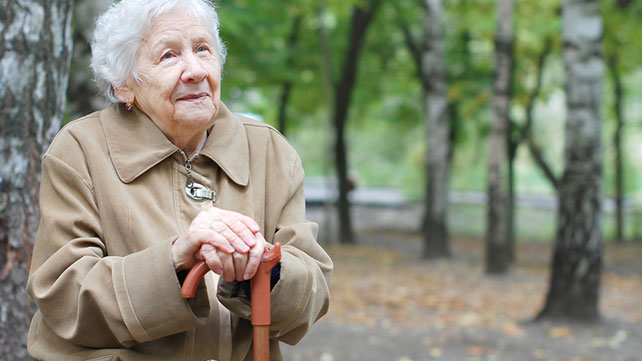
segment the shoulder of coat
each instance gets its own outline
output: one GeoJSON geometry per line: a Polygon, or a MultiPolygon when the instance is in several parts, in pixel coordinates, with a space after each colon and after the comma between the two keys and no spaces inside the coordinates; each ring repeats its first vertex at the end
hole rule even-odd
{"type": "Polygon", "coordinates": [[[54,138],[45,154],[64,155],[70,152],[77,151],[83,142],[95,142],[97,136],[103,136],[102,127],[100,123],[100,111],[97,111],[71,121],[64,125],[58,132],[54,138]]]}
{"type": "Polygon", "coordinates": [[[236,114],[242,122],[247,132],[254,132],[265,133],[262,135],[270,138],[274,141],[284,142],[287,146],[292,147],[286,137],[281,134],[277,129],[270,125],[264,122],[251,117],[246,116],[241,114],[236,114]]]}

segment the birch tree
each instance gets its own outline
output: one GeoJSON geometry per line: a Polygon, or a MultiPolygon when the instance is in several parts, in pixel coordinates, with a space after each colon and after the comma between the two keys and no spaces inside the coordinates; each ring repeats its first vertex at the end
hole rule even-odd
{"type": "Polygon", "coordinates": [[[603,32],[602,21],[597,0],[562,0],[562,12],[566,99],[565,149],[564,153],[565,167],[558,189],[558,228],[553,257],[549,290],[544,307],[537,318],[569,318],[592,320],[599,318],[598,306],[602,258],[602,244],[600,232],[601,198],[601,148],[600,141],[601,125],[600,110],[602,83],[604,68],[601,40],[603,32]]]}
{"type": "Polygon", "coordinates": [[[0,360],[27,360],[26,345],[26,336],[31,318],[35,310],[28,298],[25,289],[32,245],[39,223],[38,195],[41,169],[41,156],[60,127],[64,113],[69,64],[72,52],[71,22],[72,14],[72,0],[23,0],[19,1],[2,1],[0,16],[0,126],[0,261],[0,360]]]}
{"type": "Polygon", "coordinates": [[[511,124],[509,116],[510,108],[513,59],[513,32],[514,0],[498,0],[496,6],[495,63],[493,86],[491,125],[488,146],[488,153],[487,168],[488,174],[487,197],[486,268],[487,273],[503,273],[507,271],[512,257],[510,253],[512,203],[510,185],[509,137],[511,124]]]}
{"type": "MultiPolygon", "coordinates": [[[[452,149],[449,104],[447,93],[448,86],[443,18],[443,5],[441,0],[422,0],[420,3],[424,11],[422,26],[422,41],[417,41],[410,28],[404,20],[400,20],[399,25],[403,32],[406,44],[415,62],[418,76],[424,93],[425,122],[427,131],[425,162],[426,185],[424,205],[423,224],[424,243],[422,254],[422,258],[438,258],[450,256],[450,248],[447,221],[448,197],[448,182],[452,149]]],[[[397,4],[397,11],[401,13],[401,7],[397,4]]]]}

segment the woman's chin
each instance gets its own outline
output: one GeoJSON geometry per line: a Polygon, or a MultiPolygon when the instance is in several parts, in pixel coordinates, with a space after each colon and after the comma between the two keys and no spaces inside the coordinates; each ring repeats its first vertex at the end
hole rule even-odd
{"type": "Polygon", "coordinates": [[[217,109],[212,106],[206,106],[194,104],[185,104],[188,106],[181,106],[175,113],[174,120],[186,126],[199,128],[203,127],[207,128],[214,119],[217,113],[217,109]]]}

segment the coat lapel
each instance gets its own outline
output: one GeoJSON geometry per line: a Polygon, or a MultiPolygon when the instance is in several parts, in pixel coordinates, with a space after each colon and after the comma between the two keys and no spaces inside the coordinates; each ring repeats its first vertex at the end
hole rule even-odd
{"type": "MultiPolygon", "coordinates": [[[[146,114],[136,108],[129,112],[119,110],[115,105],[102,111],[100,118],[105,134],[109,153],[120,180],[125,183],[130,183],[141,175],[179,150],[162,132],[146,114]]],[[[201,154],[211,159],[236,183],[242,186],[247,186],[249,182],[249,144],[243,124],[239,117],[234,114],[221,102],[221,106],[201,154]]]]}

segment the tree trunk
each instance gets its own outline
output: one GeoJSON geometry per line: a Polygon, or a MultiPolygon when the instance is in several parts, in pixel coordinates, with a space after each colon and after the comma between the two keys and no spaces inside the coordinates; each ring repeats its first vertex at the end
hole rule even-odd
{"type": "MultiPolygon", "coordinates": [[[[327,113],[328,129],[333,129],[333,121],[331,112],[333,108],[333,87],[332,54],[330,50],[328,33],[324,22],[325,6],[325,1],[321,1],[316,8],[316,14],[319,25],[319,48],[321,59],[320,65],[323,82],[323,97],[325,108],[327,113]]],[[[338,239],[334,225],[335,207],[335,203],[332,197],[327,197],[323,206],[323,220],[319,223],[319,227],[328,231],[319,233],[319,241],[328,244],[338,239]]],[[[327,189],[331,189],[336,186],[331,179],[331,174],[334,169],[334,162],[328,157],[323,159],[323,172],[327,189]]],[[[328,154],[332,154],[334,149],[334,143],[332,139],[332,134],[329,134],[323,145],[328,154]]]]}
{"type": "MultiPolygon", "coordinates": [[[[509,155],[508,164],[508,195],[507,215],[508,213],[507,228],[506,253],[506,262],[510,265],[514,263],[516,259],[516,247],[515,224],[516,217],[515,212],[516,212],[515,201],[515,168],[513,160],[509,155]]],[[[512,121],[509,121],[509,135],[512,131],[513,125],[512,121]]],[[[510,139],[508,145],[510,148],[510,139]]]]}
{"type": "Polygon", "coordinates": [[[600,139],[601,125],[600,112],[601,90],[604,67],[601,44],[602,24],[597,0],[563,0],[562,18],[563,22],[564,58],[566,81],[566,100],[567,112],[565,130],[565,170],[559,186],[558,232],[555,244],[549,290],[545,305],[537,318],[569,318],[593,321],[599,317],[598,306],[602,259],[602,245],[600,231],[601,191],[601,154],[600,139]]]}
{"type": "Polygon", "coordinates": [[[60,127],[64,113],[69,64],[72,52],[71,22],[72,0],[31,1],[6,1],[0,14],[0,57],[1,61],[0,86],[0,300],[0,360],[27,360],[26,345],[26,334],[35,308],[27,296],[25,290],[33,240],[36,234],[39,221],[38,195],[41,167],[41,156],[60,127]]]}
{"type": "Polygon", "coordinates": [[[351,188],[348,176],[348,165],[345,138],[345,127],[352,93],[356,78],[359,58],[365,35],[369,25],[379,5],[382,0],[370,0],[365,8],[355,7],[352,13],[348,47],[343,65],[340,81],[336,84],[334,117],[335,123],[335,159],[337,171],[339,193],[338,198],[339,237],[341,243],[356,243],[352,225],[348,195],[351,188]]]}
{"type": "Polygon", "coordinates": [[[513,22],[514,4],[513,0],[498,0],[496,7],[496,13],[497,25],[495,37],[495,66],[493,88],[491,127],[489,138],[487,161],[488,170],[486,252],[486,272],[491,273],[504,273],[508,270],[511,258],[510,254],[511,208],[511,181],[509,153],[510,121],[509,117],[511,94],[513,52],[513,22]]]}
{"type": "Polygon", "coordinates": [[[431,258],[450,257],[450,252],[447,222],[448,190],[448,181],[452,152],[451,144],[454,137],[451,120],[456,118],[450,114],[456,112],[457,105],[449,103],[447,96],[447,72],[444,46],[442,5],[440,1],[423,0],[422,5],[425,11],[423,25],[424,41],[420,44],[414,39],[409,28],[403,23],[399,23],[405,38],[406,44],[417,66],[417,71],[424,93],[424,101],[426,112],[426,130],[428,135],[426,150],[426,177],[425,210],[422,223],[422,231],[424,235],[424,245],[422,257],[427,259],[431,258]]]}
{"type": "Polygon", "coordinates": [[[613,145],[615,152],[615,206],[616,228],[616,242],[621,243],[624,241],[624,213],[623,209],[624,191],[624,170],[622,148],[622,138],[624,122],[623,113],[623,90],[622,81],[619,72],[617,55],[611,55],[608,62],[611,75],[613,79],[614,87],[614,106],[616,126],[613,138],[613,145]]]}
{"type": "Polygon", "coordinates": [[[427,122],[426,185],[426,192],[424,222],[424,239],[423,258],[429,258],[450,257],[450,250],[447,223],[448,185],[448,178],[450,167],[450,150],[451,144],[447,92],[447,72],[445,56],[445,43],[443,27],[443,10],[441,0],[424,0],[425,9],[424,24],[425,45],[422,52],[422,73],[426,79],[423,83],[428,85],[425,98],[427,122]]]}
{"type": "MultiPolygon", "coordinates": [[[[289,101],[292,88],[292,80],[288,78],[283,82],[281,92],[278,111],[278,130],[284,135],[286,134],[287,122],[287,108],[289,101]]],[[[288,39],[288,44],[287,48],[289,53],[286,62],[287,68],[289,69],[293,68],[295,59],[294,52],[298,41],[299,29],[303,19],[301,15],[299,15],[294,18],[290,35],[288,39]]]]}

